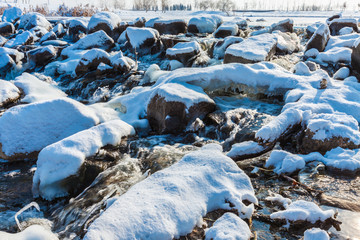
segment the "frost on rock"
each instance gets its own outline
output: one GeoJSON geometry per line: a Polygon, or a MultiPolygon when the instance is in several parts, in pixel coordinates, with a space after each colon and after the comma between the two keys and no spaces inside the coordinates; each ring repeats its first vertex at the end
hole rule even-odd
{"type": "Polygon", "coordinates": [[[330,240],[330,238],[327,232],[321,229],[317,228],[313,228],[305,231],[304,236],[304,240],[330,240]]]}
{"type": "Polygon", "coordinates": [[[326,220],[334,217],[335,212],[332,210],[322,210],[319,206],[312,202],[310,202],[303,200],[297,200],[290,204],[286,209],[287,210],[280,211],[273,213],[270,215],[271,219],[283,219],[287,220],[291,222],[300,221],[300,220],[308,222],[314,224],[318,221],[322,222],[326,221],[326,220]]]}
{"type": "Polygon", "coordinates": [[[251,238],[252,234],[246,222],[237,216],[233,213],[225,213],[223,216],[216,220],[212,227],[209,227],[211,228],[205,230],[205,239],[208,240],[214,239],[219,240],[228,240],[232,239],[241,240],[247,240],[251,238]]]}
{"type": "Polygon", "coordinates": [[[1,151],[0,155],[2,159],[14,160],[23,159],[29,157],[36,157],[36,153],[48,145],[58,141],[75,133],[91,127],[98,123],[99,119],[91,109],[76,101],[66,98],[51,100],[25,105],[21,105],[13,107],[5,112],[0,119],[0,137],[1,151]]]}
{"type": "Polygon", "coordinates": [[[13,233],[8,233],[0,231],[0,239],[7,240],[58,240],[59,238],[53,233],[49,230],[40,225],[31,225],[23,231],[22,232],[11,234],[13,233]]]}
{"type": "Polygon", "coordinates": [[[134,128],[120,120],[112,120],[77,133],[50,145],[41,150],[38,157],[37,166],[33,181],[33,193],[35,197],[40,196],[48,200],[51,200],[57,197],[67,196],[68,192],[68,189],[72,187],[63,183],[68,177],[79,175],[79,171],[86,158],[95,155],[100,149],[106,145],[118,145],[123,137],[135,134],[134,128]]]}
{"type": "Polygon", "coordinates": [[[254,210],[254,204],[246,205],[242,202],[246,200],[252,203],[257,203],[251,183],[248,177],[231,159],[223,155],[219,145],[209,144],[198,151],[187,154],[183,159],[168,168],[155,173],[146,179],[135,185],[122,195],[93,222],[84,238],[88,240],[95,239],[156,239],[172,239],[189,234],[208,212],[218,209],[236,209],[242,218],[249,218],[254,210]],[[232,203],[232,208],[227,202],[232,203]]]}
{"type": "Polygon", "coordinates": [[[10,82],[2,80],[0,80],[0,107],[4,107],[3,106],[16,101],[16,100],[20,98],[20,91],[15,85],[10,82]]]}
{"type": "Polygon", "coordinates": [[[30,103],[39,102],[47,100],[56,99],[66,97],[66,94],[60,90],[55,86],[43,81],[32,75],[28,73],[24,73],[16,78],[13,82],[15,86],[16,86],[24,92],[25,97],[21,99],[21,102],[26,103],[30,103]]]}
{"type": "Polygon", "coordinates": [[[261,34],[263,35],[255,36],[251,37],[239,43],[229,46],[225,52],[224,63],[238,62],[243,63],[253,63],[263,61],[268,61],[275,54],[277,42],[275,35],[271,34],[261,34]]]}

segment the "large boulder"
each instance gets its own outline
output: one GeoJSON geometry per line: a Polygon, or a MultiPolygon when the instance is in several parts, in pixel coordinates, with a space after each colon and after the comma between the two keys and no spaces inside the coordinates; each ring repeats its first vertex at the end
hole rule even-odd
{"type": "Polygon", "coordinates": [[[34,39],[34,35],[29,31],[24,31],[24,32],[18,35],[14,38],[6,42],[5,47],[12,48],[18,46],[29,45],[33,43],[34,39]]]}
{"type": "Polygon", "coordinates": [[[146,28],[128,27],[126,30],[125,35],[127,40],[131,46],[132,49],[137,52],[141,55],[152,54],[159,52],[161,48],[161,44],[159,32],[157,30],[150,28],[146,28]]]}
{"type": "Polygon", "coordinates": [[[277,41],[276,37],[272,34],[267,33],[260,35],[251,37],[239,43],[231,45],[226,50],[224,59],[224,63],[230,63],[234,62],[245,63],[254,63],[262,61],[266,61],[270,60],[273,55],[274,55],[276,51],[277,41]]]}
{"type": "MultiPolygon", "coordinates": [[[[20,90],[12,83],[8,81],[0,80],[0,107],[6,106],[8,104],[14,102],[20,98],[20,90]]],[[[1,56],[0,58],[1,60],[1,56]]]]}
{"type": "Polygon", "coordinates": [[[35,68],[39,66],[44,66],[50,62],[52,60],[56,58],[57,54],[57,49],[56,49],[51,45],[48,46],[40,47],[30,51],[28,53],[27,52],[30,65],[33,68],[35,68]]]}
{"type": "Polygon", "coordinates": [[[224,38],[230,36],[234,36],[238,35],[239,31],[239,28],[237,24],[233,22],[226,22],[222,24],[218,27],[218,28],[214,33],[214,37],[219,38],[224,38]]]}
{"type": "Polygon", "coordinates": [[[0,35],[3,36],[7,36],[15,33],[15,28],[13,24],[9,22],[0,22],[0,35]]]}
{"type": "Polygon", "coordinates": [[[21,16],[23,13],[23,12],[20,8],[16,7],[12,7],[5,9],[3,14],[2,17],[2,21],[5,22],[15,23],[21,16]]]}
{"type": "Polygon", "coordinates": [[[201,50],[201,46],[197,42],[193,41],[191,42],[186,42],[178,43],[172,48],[168,48],[166,51],[166,57],[170,60],[176,60],[180,62],[185,66],[191,66],[195,59],[199,54],[201,50]]]}
{"type": "Polygon", "coordinates": [[[358,32],[358,24],[356,19],[349,19],[339,18],[331,21],[329,25],[330,32],[332,36],[338,35],[340,34],[340,30],[345,27],[352,27],[354,32],[358,32]]]}
{"type": "Polygon", "coordinates": [[[330,30],[328,26],[329,25],[323,24],[319,26],[312,36],[308,42],[306,46],[306,51],[313,48],[317,49],[320,52],[324,51],[326,45],[330,38],[330,30]]]}
{"type": "Polygon", "coordinates": [[[187,24],[185,20],[183,19],[162,20],[161,20],[159,19],[155,21],[154,24],[153,28],[155,28],[162,36],[162,34],[166,34],[177,35],[182,33],[186,33],[187,29],[187,24]]]}
{"type": "Polygon", "coordinates": [[[351,60],[351,65],[353,69],[360,73],[360,37],[354,44],[352,49],[351,60]]]}
{"type": "Polygon", "coordinates": [[[36,158],[38,152],[43,148],[51,144],[78,132],[89,128],[99,123],[99,119],[91,109],[84,105],[74,100],[67,98],[61,98],[42,102],[16,106],[11,108],[4,113],[0,119],[0,158],[5,159],[10,161],[21,160],[28,158],[36,158]]]}
{"type": "Polygon", "coordinates": [[[209,113],[215,110],[215,104],[213,100],[207,96],[201,88],[186,84],[168,83],[159,87],[153,92],[147,107],[147,117],[153,130],[158,133],[179,133],[184,131],[187,126],[197,118],[203,118],[209,113]]]}
{"type": "Polygon", "coordinates": [[[278,30],[282,32],[288,32],[292,33],[294,31],[293,27],[294,23],[292,19],[287,19],[283,20],[277,23],[272,25],[272,31],[276,31],[278,30]]]}
{"type": "Polygon", "coordinates": [[[121,20],[120,16],[114,13],[110,12],[99,12],[92,16],[88,24],[88,33],[92,33],[101,30],[105,31],[109,36],[113,37],[113,39],[117,39],[118,38],[120,34],[120,30],[121,20]]]}
{"type": "Polygon", "coordinates": [[[48,31],[52,29],[52,27],[49,21],[41,14],[32,12],[33,13],[28,13],[21,16],[20,19],[19,25],[19,29],[22,29],[29,30],[35,27],[42,27],[46,29],[48,31]]]}

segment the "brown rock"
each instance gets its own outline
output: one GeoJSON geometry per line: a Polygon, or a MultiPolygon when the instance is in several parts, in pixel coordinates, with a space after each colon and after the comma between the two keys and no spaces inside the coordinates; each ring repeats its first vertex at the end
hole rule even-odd
{"type": "Polygon", "coordinates": [[[49,46],[37,48],[28,52],[28,57],[31,67],[43,66],[45,65],[55,58],[56,58],[57,54],[57,49],[50,45],[49,46]]]}
{"type": "Polygon", "coordinates": [[[358,32],[357,20],[355,19],[343,19],[339,18],[341,19],[336,19],[332,21],[331,22],[329,26],[330,32],[332,36],[339,35],[339,31],[343,28],[345,27],[349,27],[353,28],[354,32],[358,32]]]}
{"type": "Polygon", "coordinates": [[[0,24],[0,35],[3,36],[7,36],[13,34],[14,34],[15,30],[15,28],[13,24],[9,22],[3,22],[1,23],[0,24]]]}
{"type": "Polygon", "coordinates": [[[154,28],[159,31],[160,35],[165,34],[177,35],[182,33],[186,33],[187,29],[187,24],[184,20],[180,19],[175,19],[177,20],[171,20],[167,21],[163,20],[157,20],[154,24],[154,28]]]}
{"type": "Polygon", "coordinates": [[[306,46],[306,51],[312,48],[315,48],[320,52],[324,51],[325,48],[327,43],[330,38],[330,32],[329,27],[325,24],[320,25],[318,28],[312,36],[308,42],[306,46]]]}

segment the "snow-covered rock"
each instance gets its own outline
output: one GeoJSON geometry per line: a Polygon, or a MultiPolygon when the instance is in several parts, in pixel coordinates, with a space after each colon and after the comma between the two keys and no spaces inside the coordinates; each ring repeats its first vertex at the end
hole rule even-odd
{"type": "Polygon", "coordinates": [[[81,18],[74,18],[76,19],[71,19],[69,22],[69,27],[68,31],[70,38],[74,41],[78,41],[81,37],[82,34],[86,34],[87,32],[87,24],[88,24],[86,20],[81,18]]]}
{"type": "Polygon", "coordinates": [[[234,22],[238,25],[239,29],[244,31],[244,30],[248,29],[248,24],[246,19],[239,17],[237,17],[233,19],[233,23],[234,22]]]}
{"type": "Polygon", "coordinates": [[[52,31],[55,33],[58,38],[62,38],[66,33],[66,31],[64,27],[61,23],[58,23],[53,29],[52,31]]]}
{"type": "Polygon", "coordinates": [[[23,13],[23,12],[20,8],[16,7],[9,7],[4,10],[2,17],[2,22],[7,22],[14,23],[20,18],[23,13]]]}
{"type": "Polygon", "coordinates": [[[194,41],[190,42],[181,42],[177,43],[174,47],[166,49],[166,57],[170,60],[176,60],[180,62],[186,66],[191,66],[196,56],[200,53],[201,49],[201,48],[198,42],[194,41]]]}
{"type": "Polygon", "coordinates": [[[89,22],[88,25],[88,32],[91,33],[101,30],[105,31],[107,34],[115,39],[120,35],[120,31],[119,31],[121,20],[120,16],[112,12],[108,12],[104,11],[106,12],[101,12],[97,13],[91,17],[89,22]]]}
{"type": "Polygon", "coordinates": [[[315,48],[310,48],[312,49],[307,50],[304,54],[305,57],[310,58],[316,58],[318,56],[319,52],[319,50],[315,48]]]}
{"type": "Polygon", "coordinates": [[[267,160],[265,166],[265,167],[269,168],[270,167],[274,167],[274,172],[278,174],[283,174],[281,173],[287,174],[295,172],[304,168],[306,163],[304,159],[301,156],[294,154],[281,150],[273,150],[270,156],[267,160]]]}
{"type": "Polygon", "coordinates": [[[217,21],[211,16],[200,16],[198,17],[194,17],[189,20],[188,27],[187,31],[190,33],[212,33],[217,29],[218,25],[217,21]]]}
{"type": "Polygon", "coordinates": [[[352,68],[358,72],[360,72],[360,38],[357,38],[359,39],[355,41],[353,45],[351,56],[351,64],[352,68]]]}
{"type": "Polygon", "coordinates": [[[234,36],[238,35],[239,31],[239,28],[237,24],[233,22],[224,22],[224,23],[220,25],[214,33],[214,37],[219,38],[224,38],[230,36],[234,36]]]}
{"type": "Polygon", "coordinates": [[[58,240],[59,238],[53,233],[49,230],[40,225],[32,225],[28,227],[23,231],[18,233],[8,233],[0,231],[0,238],[4,240],[58,240]]]}
{"type": "Polygon", "coordinates": [[[108,50],[112,48],[114,44],[114,43],[113,39],[108,36],[103,30],[102,30],[95,32],[86,36],[78,41],[72,45],[64,49],[61,54],[63,56],[71,56],[73,51],[76,50],[83,50],[95,48],[99,48],[104,50],[108,50]]]}
{"type": "Polygon", "coordinates": [[[337,71],[335,73],[333,77],[335,79],[339,80],[343,80],[348,77],[349,77],[350,73],[350,69],[347,67],[343,67],[341,68],[337,71]]]}
{"type": "Polygon", "coordinates": [[[15,85],[10,82],[2,80],[0,80],[0,107],[4,107],[3,106],[13,102],[20,98],[20,91],[15,85]]]}
{"type": "Polygon", "coordinates": [[[0,22],[0,35],[3,36],[7,36],[15,33],[15,29],[14,25],[10,22],[0,22]]]}
{"type": "Polygon", "coordinates": [[[304,240],[330,240],[330,238],[327,232],[324,230],[317,228],[311,228],[313,229],[309,229],[304,232],[304,240]]]}
{"type": "Polygon", "coordinates": [[[293,68],[292,71],[293,69],[294,74],[299,75],[303,75],[310,76],[311,74],[311,72],[309,68],[306,63],[302,62],[298,62],[293,68]]]}
{"type": "Polygon", "coordinates": [[[197,118],[203,118],[207,114],[215,110],[215,102],[207,96],[200,87],[197,87],[186,84],[169,83],[161,86],[151,93],[150,99],[151,99],[147,107],[147,117],[153,130],[160,133],[174,133],[183,131],[187,126],[190,123],[197,118]]]}
{"type": "Polygon", "coordinates": [[[57,99],[65,97],[67,95],[55,86],[39,79],[33,75],[28,73],[24,73],[16,78],[13,82],[15,86],[22,90],[25,95],[21,100],[21,102],[26,103],[32,103],[44,101],[52,99],[57,99]]]}
{"type": "Polygon", "coordinates": [[[128,57],[124,56],[122,52],[120,50],[118,53],[114,55],[110,58],[110,62],[114,69],[118,74],[122,74],[127,73],[136,68],[136,62],[128,57]]]}
{"type": "Polygon", "coordinates": [[[56,40],[57,38],[57,36],[53,31],[49,31],[49,32],[42,36],[40,40],[40,44],[46,41],[52,40],[56,40]]]}
{"type": "Polygon", "coordinates": [[[208,229],[205,230],[205,239],[208,240],[216,239],[217,240],[235,239],[238,240],[248,240],[251,238],[252,234],[248,226],[245,221],[240,218],[233,213],[225,213],[225,214],[214,222],[213,226],[208,229]]]}
{"type": "Polygon", "coordinates": [[[262,61],[266,61],[270,59],[274,54],[276,50],[277,41],[275,36],[271,34],[261,34],[263,35],[254,36],[247,39],[239,43],[229,46],[225,52],[224,63],[238,62],[241,63],[254,63],[262,61]]]}
{"type": "Polygon", "coordinates": [[[341,29],[345,27],[349,27],[353,28],[354,32],[358,32],[358,24],[356,19],[336,18],[338,19],[336,19],[332,20],[329,25],[329,27],[331,35],[339,35],[341,29]]]}
{"type": "Polygon", "coordinates": [[[106,64],[110,64],[110,56],[108,53],[101,49],[93,48],[84,54],[76,67],[75,71],[77,76],[79,76],[86,73],[90,71],[96,70],[99,64],[102,63],[106,64]]]}
{"type": "Polygon", "coordinates": [[[321,52],[317,55],[316,60],[321,63],[329,63],[333,65],[337,65],[336,64],[341,62],[342,63],[350,64],[353,52],[352,49],[351,49],[344,47],[334,47],[324,52],[321,52]]]}
{"type": "Polygon", "coordinates": [[[267,33],[271,33],[275,31],[285,32],[289,32],[292,33],[293,31],[293,20],[291,19],[286,19],[279,22],[275,23],[274,23],[271,25],[262,29],[255,31],[250,33],[250,36],[255,36],[267,33]]]}
{"type": "Polygon", "coordinates": [[[234,160],[237,161],[253,157],[258,156],[267,151],[268,149],[256,142],[252,141],[246,141],[244,142],[233,144],[231,150],[226,155],[234,160]]]}
{"type": "Polygon", "coordinates": [[[330,30],[328,26],[329,25],[323,24],[319,26],[312,36],[308,42],[306,46],[306,51],[310,49],[315,48],[320,52],[324,51],[325,48],[330,38],[330,30]]]}
{"type": "Polygon", "coordinates": [[[5,112],[0,119],[0,140],[1,148],[0,157],[9,160],[22,160],[26,158],[32,158],[37,156],[37,152],[48,145],[58,141],[75,133],[91,127],[98,123],[99,119],[92,110],[77,101],[66,98],[64,98],[23,105],[15,106],[5,112]]]}
{"type": "Polygon", "coordinates": [[[242,42],[244,39],[240,37],[230,36],[229,36],[220,41],[219,41],[214,44],[213,55],[216,58],[220,59],[224,58],[226,49],[231,45],[233,44],[242,42]]]}
{"type": "Polygon", "coordinates": [[[277,53],[282,54],[291,54],[295,52],[298,52],[301,48],[300,40],[298,36],[294,33],[292,33],[286,32],[286,33],[279,31],[275,31],[274,34],[276,36],[277,40],[277,44],[276,49],[277,47],[277,53]]]}
{"type": "Polygon", "coordinates": [[[125,35],[132,48],[142,55],[151,54],[157,53],[160,49],[161,45],[159,32],[155,29],[149,28],[144,28],[128,27],[125,32],[126,35],[125,35]]]}
{"type": "Polygon", "coordinates": [[[56,49],[51,45],[47,46],[40,47],[30,51],[27,53],[29,61],[31,67],[35,68],[39,66],[43,66],[47,64],[52,60],[56,58],[57,54],[57,49],[56,49]]]}
{"type": "Polygon", "coordinates": [[[307,25],[306,32],[308,37],[311,38],[312,36],[318,28],[318,27],[322,25],[322,23],[321,22],[317,22],[312,24],[308,26],[307,25]]]}
{"type": "Polygon", "coordinates": [[[33,183],[33,195],[36,197],[40,196],[48,200],[68,195],[68,191],[74,186],[64,184],[64,181],[70,177],[78,177],[81,175],[80,170],[86,158],[95,155],[100,149],[106,145],[116,145],[120,144],[122,138],[135,134],[135,130],[131,126],[120,120],[113,120],[74,134],[64,139],[45,147],[39,154],[37,164],[37,169],[34,176],[33,183]]]}
{"type": "Polygon", "coordinates": [[[319,221],[323,222],[330,218],[334,217],[335,212],[332,210],[323,210],[318,206],[314,203],[303,200],[297,200],[290,204],[285,210],[273,213],[269,216],[273,219],[283,219],[287,220],[291,222],[299,221],[300,220],[312,223],[313,224],[319,221]]]}
{"type": "Polygon", "coordinates": [[[131,188],[124,194],[119,197],[107,208],[103,214],[91,224],[84,238],[85,240],[100,239],[132,239],[136,238],[159,239],[173,239],[190,233],[206,213],[221,208],[232,209],[226,202],[230,202],[234,209],[238,210],[240,217],[247,218],[251,216],[254,209],[253,203],[247,206],[242,201],[247,200],[251,203],[257,202],[250,180],[237,166],[231,159],[223,155],[219,145],[209,144],[198,151],[187,154],[182,160],[167,168],[155,173],[131,188]]]}
{"type": "Polygon", "coordinates": [[[187,22],[183,19],[177,19],[165,20],[159,19],[155,21],[154,20],[154,24],[153,28],[155,28],[161,35],[166,34],[177,35],[182,33],[186,33],[187,29],[187,22]]]}
{"type": "Polygon", "coordinates": [[[12,48],[21,45],[29,45],[33,43],[34,39],[34,35],[29,31],[24,31],[23,33],[19,34],[14,38],[6,42],[5,47],[12,48]]]}
{"type": "Polygon", "coordinates": [[[16,63],[15,62],[9,55],[4,52],[6,51],[1,51],[4,48],[0,48],[0,73],[0,77],[4,77],[6,76],[8,72],[10,72],[16,67],[16,63]]]}
{"type": "Polygon", "coordinates": [[[42,14],[35,12],[31,12],[25,14],[20,17],[19,28],[20,29],[30,30],[31,29],[35,27],[40,27],[44,28],[48,31],[52,29],[52,27],[50,23],[42,14]]]}

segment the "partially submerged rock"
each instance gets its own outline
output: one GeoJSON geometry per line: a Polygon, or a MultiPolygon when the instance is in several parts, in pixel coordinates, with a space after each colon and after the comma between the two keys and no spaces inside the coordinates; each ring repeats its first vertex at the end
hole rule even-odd
{"type": "Polygon", "coordinates": [[[175,133],[183,131],[187,126],[190,123],[197,118],[202,118],[207,114],[215,110],[215,103],[203,92],[201,88],[185,84],[185,85],[173,83],[169,83],[161,86],[152,93],[151,99],[147,107],[147,117],[153,130],[159,133],[175,133]]]}

